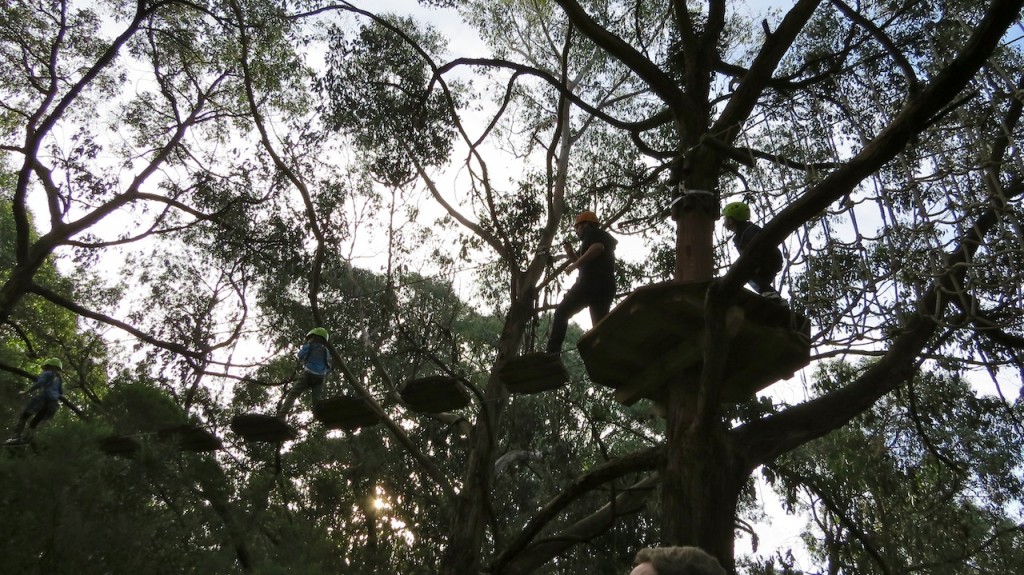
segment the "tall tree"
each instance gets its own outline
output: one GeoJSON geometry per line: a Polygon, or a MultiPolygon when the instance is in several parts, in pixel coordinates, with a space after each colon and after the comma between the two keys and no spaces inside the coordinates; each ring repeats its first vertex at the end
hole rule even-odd
{"type": "MultiPolygon", "coordinates": [[[[667,407],[667,449],[640,466],[660,466],[663,542],[701,545],[732,566],[735,519],[743,487],[754,469],[842,426],[910,379],[923,361],[941,351],[944,365],[971,366],[978,358],[976,346],[955,344],[977,334],[992,369],[1014,360],[1020,317],[1006,309],[1019,272],[1015,256],[999,246],[1017,220],[1014,200],[1022,190],[1017,168],[1005,146],[1015,140],[1019,107],[999,39],[1020,12],[1020,2],[944,3],[939,11],[917,4],[798,2],[778,17],[753,26],[727,3],[628,3],[559,1],[502,3],[491,10],[518,16],[499,31],[483,16],[489,9],[473,2],[458,2],[495,37],[536,16],[534,30],[552,41],[563,67],[540,61],[528,34],[515,37],[496,58],[462,58],[442,65],[423,55],[442,91],[445,76],[472,66],[509,74],[507,95],[525,91],[531,77],[551,87],[547,116],[531,123],[554,142],[570,141],[574,113],[628,134],[651,164],[649,185],[637,195],[656,195],[665,183],[676,194],[676,280],[712,281],[708,290],[703,368],[695,381],[672,386],[667,407]],[[841,387],[816,394],[803,403],[775,408],[735,424],[719,400],[728,348],[724,313],[761,257],[796,232],[789,276],[805,283],[790,290],[795,304],[805,304],[817,324],[814,340],[819,355],[874,353],[881,359],[841,387]],[[723,198],[740,193],[767,222],[755,245],[716,280],[713,224],[723,198]],[[580,53],[601,54],[601,62],[629,73],[611,107],[602,108],[587,87],[567,81],[580,53]],[[865,231],[866,206],[882,208],[881,232],[865,231]],[[895,251],[921,261],[890,270],[895,251]],[[819,293],[823,286],[841,289],[839,301],[819,293]],[[554,19],[553,3],[561,7],[563,18],[554,19]],[[993,144],[963,146],[962,141],[993,144]]],[[[503,211],[482,177],[474,218],[439,197],[452,216],[503,259],[512,299],[494,369],[498,372],[522,337],[518,319],[530,310],[543,256],[517,261],[509,249],[503,211]]],[[[494,459],[493,441],[478,434],[443,570],[454,573],[478,570],[488,547],[482,536],[490,481],[485,463],[494,459]]],[[[562,545],[538,545],[516,557],[500,553],[493,571],[529,570],[593,530],[565,531],[562,545]]],[[[551,201],[531,244],[543,255],[562,214],[560,201],[551,201]]],[[[492,400],[503,398],[501,382],[492,378],[486,390],[492,400]]],[[[474,162],[484,139],[464,136],[474,162]]],[[[599,198],[615,197],[615,190],[594,189],[599,198]]],[[[551,158],[570,148],[551,144],[551,158]]],[[[497,112],[505,112],[512,97],[505,97],[497,112]]],[[[500,421],[501,410],[489,413],[488,421],[500,421]]],[[[437,189],[423,170],[423,183],[437,189]]]]}
{"type": "MultiPolygon", "coordinates": [[[[29,310],[31,293],[82,317],[116,327],[142,342],[110,393],[131,417],[187,416],[221,430],[236,409],[274,409],[281,390],[259,384],[288,380],[294,344],[313,324],[329,327],[339,359],[330,391],[363,396],[385,424],[371,430],[328,434],[297,413],[301,440],[288,446],[247,445],[227,435],[227,457],[194,457],[166,450],[122,464],[137,478],[122,506],[97,494],[112,516],[137,505],[146,512],[117,531],[147,534],[160,521],[173,521],[176,537],[158,549],[211,571],[377,572],[382,564],[413,573],[619,572],[637,545],[699,544],[733,567],[735,529],[751,496],[745,488],[759,467],[789,493],[811,493],[823,539],[808,546],[833,569],[897,570],[939,564],[958,568],[997,548],[991,568],[1012,569],[1017,531],[1003,512],[1021,498],[998,441],[961,455],[952,441],[980,421],[1006,441],[1019,441],[1015,406],[977,396],[959,382],[960,372],[980,363],[993,371],[1015,364],[1021,343],[1018,132],[1019,55],[999,42],[1021,2],[863,3],[800,1],[781,13],[751,20],[730,2],[424,1],[458,9],[492,47],[493,55],[445,60],[445,38],[408,17],[376,15],[351,3],[282,5],[237,0],[223,3],[141,3],[119,16],[125,33],[104,42],[96,11],[18,2],[3,9],[4,149],[15,160],[10,189],[14,257],[1,279],[0,310],[8,318],[29,310]],[[511,396],[498,373],[507,362],[536,344],[539,304],[561,285],[549,256],[575,211],[594,207],[621,234],[636,232],[657,253],[650,264],[629,264],[621,289],[659,280],[709,280],[701,373],[679,374],[663,420],[616,403],[586,384],[582,366],[567,354],[573,385],[538,397],[511,396]],[[799,402],[721,404],[720,394],[728,348],[724,314],[763,253],[785,242],[785,295],[813,321],[814,358],[872,356],[874,361],[824,370],[799,402]],[[127,249],[128,298],[115,307],[55,289],[42,281],[48,256],[74,253],[83,265],[105,262],[127,249]],[[472,405],[455,413],[417,414],[397,394],[403,381],[430,373],[448,374],[473,393],[472,405]],[[726,270],[713,224],[723,200],[749,202],[766,225],[752,249],[726,270]],[[855,486],[910,516],[931,510],[965,525],[905,542],[906,522],[887,521],[845,489],[855,486]],[[888,433],[883,451],[857,458],[873,478],[815,461],[888,433]],[[411,271],[475,272],[479,284],[470,298],[411,271]],[[927,510],[908,501],[918,485],[954,494],[984,483],[981,500],[927,498],[927,510]],[[239,359],[247,336],[267,345],[249,366],[239,359]],[[360,270],[358,256],[383,254],[383,274],[360,270]],[[123,61],[147,72],[129,88],[116,65],[123,61]],[[47,215],[38,237],[28,226],[30,208],[47,215]],[[958,555],[935,545],[935,538],[955,536],[958,555]],[[76,122],[97,110],[112,122],[76,122]],[[134,219],[103,227],[128,208],[134,219]],[[911,436],[930,452],[914,458],[911,436]],[[914,416],[895,418],[905,400],[914,416]],[[674,210],[675,230],[661,223],[674,210]]],[[[155,559],[132,553],[127,568],[151,570],[155,559]]],[[[76,460],[72,468],[92,479],[106,473],[76,460]]],[[[69,505],[54,505],[49,516],[66,520],[69,505]]],[[[68,554],[87,556],[85,537],[68,554]]],[[[43,525],[51,536],[69,522],[43,525]]]]}

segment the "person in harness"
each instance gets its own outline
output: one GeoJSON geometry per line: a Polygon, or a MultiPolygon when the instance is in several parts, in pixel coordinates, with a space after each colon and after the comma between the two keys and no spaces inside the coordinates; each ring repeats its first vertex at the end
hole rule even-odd
{"type": "Polygon", "coordinates": [[[560,353],[570,318],[585,308],[589,308],[592,322],[596,324],[609,312],[615,293],[615,258],[614,253],[617,242],[610,234],[599,227],[599,220],[593,211],[583,211],[576,219],[573,229],[582,243],[578,255],[567,242],[565,248],[571,262],[565,270],[566,274],[579,269],[577,281],[569,290],[556,308],[551,326],[551,331],[546,348],[547,353],[560,353]]]}
{"type": "MultiPolygon", "coordinates": [[[[750,209],[748,205],[742,202],[732,202],[723,207],[722,213],[724,220],[724,227],[734,233],[733,242],[737,250],[741,255],[745,253],[756,236],[762,228],[750,222],[750,209]]],[[[772,285],[776,276],[781,270],[783,266],[783,258],[780,249],[776,246],[769,254],[767,258],[761,261],[756,268],[748,283],[756,292],[766,299],[785,305],[785,301],[772,285]]]]}
{"type": "Polygon", "coordinates": [[[38,390],[37,394],[28,401],[15,427],[13,435],[6,443],[10,444],[27,443],[31,438],[39,424],[53,418],[58,409],[62,391],[63,382],[61,377],[62,361],[57,358],[48,358],[42,364],[42,372],[25,394],[31,394],[38,390]]]}
{"type": "Polygon", "coordinates": [[[299,395],[308,390],[314,403],[321,399],[326,378],[332,368],[332,357],[328,347],[329,333],[322,327],[312,328],[307,334],[305,341],[296,355],[301,365],[302,373],[295,384],[286,394],[277,412],[278,418],[285,418],[290,411],[299,395]]]}

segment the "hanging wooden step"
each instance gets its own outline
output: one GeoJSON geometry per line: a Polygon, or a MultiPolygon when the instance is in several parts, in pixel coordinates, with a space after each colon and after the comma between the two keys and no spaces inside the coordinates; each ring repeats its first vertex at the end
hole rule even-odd
{"type": "Polygon", "coordinates": [[[248,413],[234,416],[231,421],[230,426],[233,432],[251,442],[280,442],[293,440],[298,436],[297,431],[283,420],[277,417],[263,414],[248,413]]]}
{"type": "Polygon", "coordinates": [[[455,377],[436,375],[411,380],[407,382],[400,392],[401,399],[412,409],[422,413],[438,413],[456,410],[467,406],[470,401],[470,397],[461,384],[455,377]]]}
{"type": "Polygon", "coordinates": [[[141,448],[142,444],[135,437],[127,435],[114,435],[103,438],[99,441],[99,449],[109,455],[131,457],[141,448]]]}
{"type": "Polygon", "coordinates": [[[294,382],[296,377],[291,377],[283,379],[270,380],[247,377],[241,380],[247,383],[263,387],[277,387],[294,382]]]}
{"type": "Polygon", "coordinates": [[[313,403],[313,411],[314,417],[329,429],[337,429],[352,430],[364,427],[369,427],[380,423],[380,419],[363,397],[335,397],[313,403]]]}
{"type": "MultiPolygon", "coordinates": [[[[668,382],[675,381],[697,383],[703,362],[704,344],[704,301],[709,282],[682,284],[674,282],[639,288],[622,301],[603,319],[580,339],[577,346],[592,381],[613,388],[618,401],[630,406],[641,398],[663,401],[668,382]]],[[[741,402],[780,379],[787,379],[810,362],[810,328],[808,320],[780,303],[773,302],[742,289],[726,316],[726,332],[730,340],[722,393],[722,401],[741,402]]]]}
{"type": "Polygon", "coordinates": [[[206,452],[219,450],[222,446],[222,441],[202,426],[187,424],[181,425],[164,429],[159,432],[161,439],[174,442],[180,450],[192,452],[206,452]]]}
{"type": "Polygon", "coordinates": [[[526,394],[535,393],[560,388],[569,381],[568,373],[561,361],[560,354],[554,353],[535,352],[518,357],[508,361],[499,372],[499,377],[511,393],[526,394]]]}

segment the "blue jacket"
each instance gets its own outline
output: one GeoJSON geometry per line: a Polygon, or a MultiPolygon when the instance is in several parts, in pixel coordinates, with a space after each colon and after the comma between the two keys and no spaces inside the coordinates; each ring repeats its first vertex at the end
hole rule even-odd
{"type": "Polygon", "coordinates": [[[62,395],[62,380],[59,372],[52,370],[44,370],[37,378],[34,384],[29,390],[30,392],[38,389],[42,391],[41,396],[51,400],[58,400],[62,395]]]}
{"type": "Polygon", "coordinates": [[[317,341],[307,341],[299,350],[297,357],[302,363],[304,369],[309,372],[321,376],[325,376],[331,369],[331,354],[328,348],[323,344],[317,341]]]}

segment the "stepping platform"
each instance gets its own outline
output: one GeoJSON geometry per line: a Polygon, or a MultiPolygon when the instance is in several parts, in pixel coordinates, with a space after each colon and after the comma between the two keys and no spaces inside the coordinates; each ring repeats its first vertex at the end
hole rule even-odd
{"type": "Polygon", "coordinates": [[[142,444],[134,437],[126,435],[115,435],[103,438],[99,442],[99,449],[109,455],[131,457],[141,448],[142,444]]]}
{"type": "Polygon", "coordinates": [[[402,399],[411,409],[423,413],[438,413],[456,410],[467,406],[470,401],[470,397],[456,378],[445,376],[429,376],[408,381],[399,393],[402,399]]]}
{"type": "Polygon", "coordinates": [[[278,387],[295,381],[295,378],[291,378],[276,380],[263,380],[252,378],[246,378],[241,381],[258,386],[265,387],[278,387]]]}
{"type": "Polygon", "coordinates": [[[178,426],[164,429],[159,432],[159,436],[163,439],[175,442],[178,448],[183,451],[198,452],[206,452],[218,450],[222,447],[222,441],[202,426],[185,424],[178,426]]]}
{"type": "Polygon", "coordinates": [[[352,430],[364,427],[369,427],[380,423],[378,416],[370,407],[367,401],[360,397],[337,397],[319,401],[313,404],[313,416],[329,429],[337,429],[352,430]]]}
{"type": "MultiPolygon", "coordinates": [[[[618,401],[630,406],[641,398],[664,400],[668,382],[679,381],[682,374],[691,373],[689,380],[696,386],[703,360],[704,346],[704,301],[708,282],[687,284],[667,283],[639,288],[622,301],[603,319],[580,339],[577,346],[592,381],[613,388],[618,401]]],[[[746,290],[740,290],[734,306],[727,311],[726,328],[730,342],[721,400],[731,402],[745,401],[762,389],[782,379],[787,379],[810,362],[810,322],[784,305],[770,301],[746,290]]]]}
{"type": "Polygon", "coordinates": [[[568,373],[560,358],[560,354],[554,353],[534,352],[512,359],[505,364],[499,373],[499,377],[511,393],[530,394],[560,388],[569,381],[568,373]]]}
{"type": "Polygon", "coordinates": [[[252,442],[280,442],[294,440],[298,435],[296,430],[281,419],[274,416],[248,413],[250,414],[240,414],[233,417],[230,424],[232,431],[246,440],[252,442]]]}

